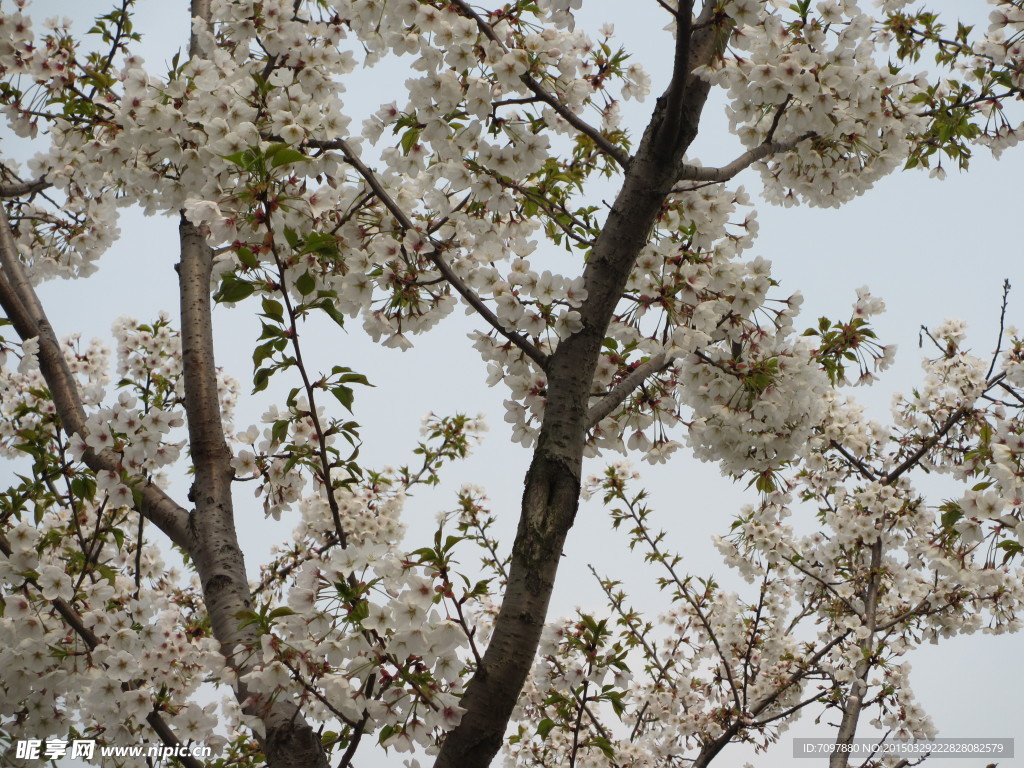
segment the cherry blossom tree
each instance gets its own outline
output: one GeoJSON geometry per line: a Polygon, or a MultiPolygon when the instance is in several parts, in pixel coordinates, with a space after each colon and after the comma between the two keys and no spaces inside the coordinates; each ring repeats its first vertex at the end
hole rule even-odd
{"type": "Polygon", "coordinates": [[[833,766],[846,766],[857,731],[927,739],[935,730],[909,688],[904,657],[921,642],[973,631],[1008,632],[1020,627],[1024,530],[1024,341],[1002,319],[995,354],[977,358],[954,320],[932,330],[922,386],[895,401],[890,425],[868,418],[848,388],[871,382],[893,357],[868,324],[883,303],[862,288],[849,317],[797,326],[800,294],[783,294],[767,259],[743,257],[758,229],[746,192],[729,184],[744,169],[758,169],[767,202],[839,206],[898,168],[964,166],[979,147],[999,154],[1019,138],[1012,111],[1024,85],[1024,4],[1011,0],[968,3],[981,25],[956,24],[897,0],[862,9],[856,0],[655,0],[674,46],[669,76],[639,136],[624,129],[621,111],[643,100],[653,83],[604,28],[595,37],[574,25],[579,0],[518,0],[489,8],[461,0],[191,0],[192,36],[165,72],[138,58],[131,0],[124,0],[78,37],[59,18],[40,25],[21,1],[0,4],[0,96],[8,129],[37,151],[26,164],[2,158],[0,236],[2,451],[21,469],[1,498],[0,742],[46,737],[213,745],[217,765],[351,766],[360,748],[422,749],[437,766],[488,766],[502,748],[511,765],[706,766],[731,742],[768,747],[804,710],[835,714],[833,766]],[[515,541],[500,541],[484,491],[465,485],[431,542],[405,542],[401,514],[407,495],[468,453],[484,426],[469,416],[428,417],[415,464],[377,471],[358,463],[358,359],[315,368],[307,344],[311,318],[362,329],[385,347],[406,348],[459,304],[477,319],[474,341],[530,462],[515,541]],[[44,279],[85,277],[117,235],[117,212],[127,206],[179,218],[178,316],[118,321],[115,350],[60,335],[35,290],[44,279]],[[662,463],[686,449],[757,491],[718,543],[726,562],[753,586],[745,596],[681,569],[628,465],[615,462],[587,481],[583,459],[620,451],[662,463]],[[601,496],[627,545],[661,568],[667,609],[659,624],[635,612],[612,574],[597,573],[608,604],[562,621],[547,616],[560,559],[583,493],[601,496]],[[216,365],[212,302],[259,314],[251,390],[281,395],[256,426],[235,426],[231,416],[245,386],[216,365]],[[294,538],[250,580],[237,539],[236,490],[249,481],[267,517],[296,522],[294,538]],[[411,74],[404,93],[359,124],[346,110],[345,89],[363,68],[398,56],[411,74]],[[716,89],[744,151],[726,165],[708,168],[688,154],[716,89]],[[963,486],[957,499],[928,501],[914,478],[944,473],[963,486]],[[618,185],[606,208],[591,196],[597,182],[618,185]],[[173,495],[173,477],[190,472],[188,499],[173,495]]]}

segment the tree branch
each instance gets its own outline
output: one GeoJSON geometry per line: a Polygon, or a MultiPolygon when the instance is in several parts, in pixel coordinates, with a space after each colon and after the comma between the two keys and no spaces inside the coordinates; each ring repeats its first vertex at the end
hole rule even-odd
{"type": "Polygon", "coordinates": [[[296,705],[282,698],[272,700],[260,695],[251,696],[240,679],[249,671],[250,661],[239,659],[239,650],[259,648],[260,639],[254,623],[243,626],[242,617],[254,607],[235,527],[231,489],[234,473],[221,419],[214,353],[210,293],[213,253],[197,229],[182,216],[179,228],[181,259],[178,266],[181,309],[183,373],[190,449],[195,472],[193,492],[196,508],[189,520],[194,539],[194,562],[200,577],[205,607],[227,663],[236,675],[235,694],[246,713],[260,717],[265,726],[265,735],[258,738],[272,768],[328,768],[321,742],[296,705]]]}
{"type": "Polygon", "coordinates": [[[44,176],[40,178],[32,181],[15,181],[4,183],[0,183],[0,199],[14,198],[37,193],[51,186],[44,176]]]}
{"type": "MultiPolygon", "coordinates": [[[[676,180],[679,163],[697,134],[699,120],[710,88],[708,82],[694,78],[682,99],[679,114],[666,114],[666,95],[659,98],[637,150],[625,170],[623,182],[584,268],[583,283],[588,296],[579,307],[582,329],[560,342],[545,366],[548,381],[546,407],[526,481],[504,596],[488,647],[461,700],[466,711],[459,725],[446,735],[434,768],[485,768],[501,746],[508,723],[538,647],[565,542],[577,514],[588,419],[588,404],[603,340],[639,253],[645,246],[676,180]]],[[[689,55],[691,61],[712,57],[725,45],[731,27],[714,24],[695,32],[689,55]]]]}
{"type": "Polygon", "coordinates": [[[730,180],[751,165],[771,155],[791,150],[800,143],[817,135],[812,132],[808,132],[794,139],[779,142],[767,141],[746,152],[725,166],[718,168],[709,168],[684,164],[679,168],[679,181],[692,181],[718,183],[730,180]]]}
{"type": "Polygon", "coordinates": [[[999,328],[995,350],[993,353],[989,368],[986,374],[986,380],[992,376],[998,361],[1002,347],[1003,340],[1005,329],[1005,323],[1008,306],[1008,299],[1011,286],[1009,279],[1004,279],[1002,290],[1002,294],[999,324],[999,328]]]}
{"type": "MultiPolygon", "coordinates": [[[[426,237],[432,249],[426,254],[445,278],[469,305],[473,307],[482,318],[506,339],[519,348],[543,370],[547,364],[548,357],[530,341],[517,333],[508,330],[496,315],[484,302],[462,279],[443,258],[439,245],[432,238],[426,237]]],[[[395,218],[404,231],[416,231],[414,223],[383,186],[373,170],[367,167],[344,139],[336,139],[328,142],[309,142],[310,146],[326,149],[334,149],[342,152],[347,162],[355,169],[371,188],[381,202],[395,218]]]]}
{"type": "Polygon", "coordinates": [[[877,477],[873,471],[862,461],[854,456],[841,444],[834,440],[830,440],[830,445],[835,449],[850,463],[855,466],[861,475],[866,479],[873,482],[877,477]]]}
{"type": "Polygon", "coordinates": [[[612,412],[634,391],[650,376],[665,370],[674,362],[675,357],[663,352],[653,356],[641,364],[618,383],[597,403],[589,408],[587,415],[587,427],[588,431],[592,429],[604,418],[612,412]]]}
{"type": "MultiPolygon", "coordinates": [[[[952,412],[940,428],[929,438],[923,442],[919,448],[891,472],[884,476],[880,482],[884,485],[892,485],[903,474],[912,467],[930,450],[935,446],[942,437],[946,435],[953,426],[972,411],[966,407],[960,407],[952,412]]],[[[986,389],[990,388],[1000,381],[1004,375],[1000,374],[986,389]]]]}
{"type": "Polygon", "coordinates": [[[675,34],[675,45],[672,77],[665,96],[667,114],[674,120],[668,124],[678,130],[680,126],[673,126],[674,121],[682,118],[682,106],[691,71],[690,54],[692,14],[693,0],[677,0],[677,9],[674,14],[676,27],[675,34]]]}
{"type": "MultiPolygon", "coordinates": [[[[872,661],[874,638],[877,626],[877,614],[881,575],[882,549],[882,539],[878,538],[871,546],[871,557],[869,567],[869,580],[865,603],[864,625],[869,633],[860,644],[862,659],[858,662],[855,672],[855,678],[852,683],[843,708],[843,715],[835,741],[836,746],[848,746],[854,738],[864,703],[864,697],[868,688],[867,679],[872,667],[872,661]]],[[[829,758],[829,768],[847,768],[850,753],[836,749],[829,758]]]]}
{"type": "MultiPolygon", "coordinates": [[[[847,630],[831,640],[819,649],[772,692],[751,706],[749,716],[753,718],[758,716],[792,686],[805,678],[831,649],[844,640],[851,633],[847,630]]],[[[691,764],[690,768],[706,768],[740,730],[744,723],[740,717],[736,717],[723,733],[705,745],[691,764]]]]}
{"type": "MultiPolygon", "coordinates": [[[[209,27],[211,23],[211,0],[190,0],[191,17],[193,24],[197,18],[202,20],[205,26],[209,27]]],[[[190,34],[189,51],[189,57],[196,57],[200,52],[198,38],[194,31],[190,34]]]]}
{"type": "MultiPolygon", "coordinates": [[[[67,434],[87,435],[85,414],[77,384],[64,357],[60,344],[18,257],[17,247],[4,209],[0,205],[0,305],[22,340],[38,338],[40,369],[50,391],[61,425],[67,434]]],[[[191,538],[187,529],[188,514],[161,489],[147,482],[133,487],[139,498],[138,511],[149,519],[177,545],[187,552],[191,552],[191,538]]],[[[99,454],[90,448],[83,455],[83,462],[95,472],[108,471],[120,472],[122,468],[118,456],[108,449],[99,454]]]]}
{"type": "MultiPolygon", "coordinates": [[[[81,639],[89,650],[94,650],[102,641],[86,625],[83,617],[71,604],[62,598],[58,597],[49,602],[64,621],[81,639]]],[[[178,747],[182,744],[158,711],[154,709],[145,718],[166,746],[178,747]]],[[[177,757],[186,768],[202,768],[203,764],[190,755],[185,754],[177,757]]],[[[6,558],[10,558],[14,551],[8,539],[0,532],[0,550],[6,558]]],[[[137,685],[126,682],[121,685],[123,693],[137,689],[137,685]]],[[[35,579],[29,578],[24,582],[33,586],[42,594],[42,590],[35,579]]]]}
{"type": "MultiPolygon", "coordinates": [[[[582,119],[566,107],[557,97],[550,93],[529,74],[523,74],[520,78],[524,84],[537,98],[550,106],[554,111],[574,128],[588,137],[607,155],[613,159],[621,168],[626,169],[631,161],[627,153],[609,141],[599,130],[582,119]]],[[[474,21],[480,30],[486,37],[500,46],[504,50],[508,49],[487,22],[464,0],[451,0],[451,4],[455,7],[466,17],[474,21]]]]}

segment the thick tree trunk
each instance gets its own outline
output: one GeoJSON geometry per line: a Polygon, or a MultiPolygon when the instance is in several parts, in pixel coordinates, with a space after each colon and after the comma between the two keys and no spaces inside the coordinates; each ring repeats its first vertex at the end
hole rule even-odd
{"type": "Polygon", "coordinates": [[[636,260],[647,240],[677,177],[684,153],[696,136],[699,117],[708,93],[708,84],[687,75],[696,64],[704,63],[716,49],[721,32],[711,23],[690,39],[688,24],[681,24],[673,80],[665,94],[660,98],[636,155],[630,160],[622,186],[583,273],[588,296],[581,308],[582,330],[561,342],[547,363],[547,402],[538,442],[525,483],[520,522],[513,550],[508,583],[490,644],[463,697],[465,713],[459,726],[446,736],[434,768],[486,768],[500,749],[506,728],[530,669],[539,643],[564,543],[578,509],[583,450],[586,439],[588,402],[603,340],[636,260]]]}

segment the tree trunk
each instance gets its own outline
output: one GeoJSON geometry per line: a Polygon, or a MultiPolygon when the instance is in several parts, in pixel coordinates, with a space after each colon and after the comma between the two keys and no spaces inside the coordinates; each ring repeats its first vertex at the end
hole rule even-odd
{"type": "MultiPolygon", "coordinates": [[[[630,161],[620,190],[583,273],[587,297],[580,309],[583,329],[562,341],[548,361],[546,409],[534,455],[525,483],[520,522],[513,549],[508,582],[492,638],[461,702],[466,711],[459,725],[447,735],[434,768],[487,768],[501,747],[506,727],[532,665],[546,616],[563,547],[578,508],[589,399],[602,342],[639,253],[645,245],[677,177],[684,153],[696,136],[700,114],[708,93],[708,83],[688,76],[693,67],[705,62],[718,48],[721,32],[715,24],[707,24],[690,39],[689,24],[681,24],[673,78],[665,94],[659,99],[636,155],[630,161]]],[[[683,2],[685,16],[689,22],[689,10],[683,2]]]]}

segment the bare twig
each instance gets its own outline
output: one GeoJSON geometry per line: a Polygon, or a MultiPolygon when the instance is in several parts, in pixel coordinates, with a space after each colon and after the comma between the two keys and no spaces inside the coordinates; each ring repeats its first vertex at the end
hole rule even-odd
{"type": "Polygon", "coordinates": [[[775,133],[781,121],[781,119],[786,109],[792,100],[792,94],[788,94],[780,106],[778,106],[773,117],[772,122],[766,135],[763,143],[768,143],[772,142],[775,133]]]}
{"type": "Polygon", "coordinates": [[[1004,279],[1003,286],[997,342],[989,368],[986,374],[986,379],[991,377],[997,364],[999,355],[1002,347],[1002,343],[1005,330],[1005,322],[1008,305],[1008,300],[1009,292],[1011,287],[1009,279],[1004,279]]]}

